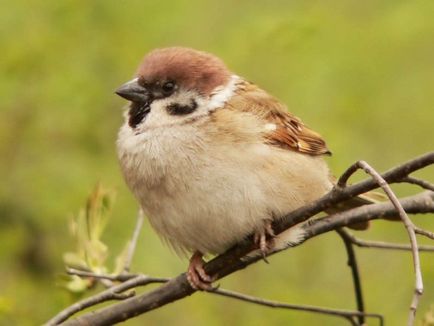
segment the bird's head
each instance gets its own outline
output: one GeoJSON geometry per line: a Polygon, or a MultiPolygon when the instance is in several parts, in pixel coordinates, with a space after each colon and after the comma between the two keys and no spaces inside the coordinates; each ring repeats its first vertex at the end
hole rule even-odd
{"type": "Polygon", "coordinates": [[[178,47],[172,47],[154,50],[145,56],[137,71],[135,78],[118,88],[115,93],[130,101],[131,105],[128,114],[128,124],[133,129],[149,120],[149,125],[161,125],[174,123],[189,116],[204,114],[207,109],[207,104],[218,89],[223,89],[231,79],[231,74],[222,61],[217,57],[207,53],[188,48],[178,47]]]}

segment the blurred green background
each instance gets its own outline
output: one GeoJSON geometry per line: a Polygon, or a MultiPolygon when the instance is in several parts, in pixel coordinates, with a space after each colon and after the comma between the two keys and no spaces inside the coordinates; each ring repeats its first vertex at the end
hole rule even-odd
{"type": "MultiPolygon", "coordinates": [[[[73,248],[74,243],[68,232],[68,217],[76,214],[97,181],[116,189],[118,193],[113,215],[103,240],[110,245],[113,258],[122,248],[134,225],[137,205],[123,182],[118,166],[114,145],[124,102],[113,94],[113,90],[131,77],[143,55],[155,47],[182,45],[212,52],[222,57],[233,71],[255,82],[287,103],[291,111],[324,136],[334,155],[328,161],[335,174],[339,174],[354,161],[363,158],[381,171],[422,153],[433,150],[434,98],[434,1],[428,1],[215,1],[151,1],[17,0],[0,2],[0,69],[0,174],[2,186],[0,190],[0,325],[39,325],[77,299],[57,285],[57,275],[63,272],[62,253],[73,248]]],[[[220,286],[275,300],[350,309],[354,308],[352,285],[343,247],[336,234],[328,234],[272,258],[270,265],[259,263],[222,281],[220,286]]],[[[129,321],[128,325],[156,324],[197,325],[347,325],[343,320],[300,312],[275,310],[201,293],[129,321]]],[[[359,255],[367,308],[371,312],[384,313],[388,325],[402,325],[406,319],[412,293],[413,275],[410,253],[359,249],[359,255]]],[[[147,224],[139,243],[133,270],[157,276],[175,276],[186,269],[187,261],[180,259],[161,243],[147,224]]],[[[426,290],[417,315],[420,321],[434,301],[434,256],[421,254],[426,290]]],[[[407,241],[405,230],[399,223],[376,222],[374,227],[361,237],[391,241],[407,241]]],[[[433,215],[414,218],[419,225],[434,228],[433,215]]],[[[400,195],[415,193],[416,188],[401,186],[396,189],[400,195]]],[[[417,175],[434,181],[434,169],[430,168],[417,175]]]]}

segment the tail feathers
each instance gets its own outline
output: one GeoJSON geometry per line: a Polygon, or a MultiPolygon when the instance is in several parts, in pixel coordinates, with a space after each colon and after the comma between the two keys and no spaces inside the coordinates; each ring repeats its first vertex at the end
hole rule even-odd
{"type": "Polygon", "coordinates": [[[304,229],[304,223],[300,223],[290,228],[279,234],[273,239],[274,241],[274,249],[280,250],[285,248],[299,244],[305,240],[305,235],[306,233],[304,229]]]}
{"type": "MultiPolygon", "coordinates": [[[[282,250],[295,245],[302,243],[305,239],[305,235],[306,233],[303,227],[304,223],[301,223],[294,226],[275,236],[272,240],[272,245],[271,250],[274,251],[282,250]]],[[[256,249],[245,256],[250,258],[262,256],[260,249],[256,249]]]]}

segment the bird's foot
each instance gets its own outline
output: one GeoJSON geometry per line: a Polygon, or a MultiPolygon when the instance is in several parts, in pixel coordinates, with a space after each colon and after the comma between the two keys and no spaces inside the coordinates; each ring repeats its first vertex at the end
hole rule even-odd
{"type": "Polygon", "coordinates": [[[272,221],[270,220],[266,220],[262,229],[254,234],[254,238],[253,240],[255,244],[259,249],[263,259],[266,263],[269,263],[266,257],[267,255],[274,246],[274,240],[275,236],[274,232],[272,228],[272,221]]]}
{"type": "Polygon", "coordinates": [[[215,277],[212,277],[207,274],[203,267],[205,263],[203,259],[203,254],[197,250],[190,259],[190,261],[187,273],[187,279],[192,288],[196,290],[210,291],[216,289],[212,286],[212,282],[215,281],[215,277]]]}

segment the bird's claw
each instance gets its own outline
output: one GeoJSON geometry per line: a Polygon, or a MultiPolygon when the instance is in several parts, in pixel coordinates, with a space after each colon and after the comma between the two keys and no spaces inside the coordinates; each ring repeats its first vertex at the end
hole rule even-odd
{"type": "Polygon", "coordinates": [[[272,224],[270,220],[266,220],[268,221],[265,221],[263,229],[259,231],[254,234],[254,242],[259,249],[263,259],[266,263],[270,263],[269,262],[266,257],[267,255],[273,247],[275,234],[272,228],[272,224]]]}
{"type": "Polygon", "coordinates": [[[195,252],[191,258],[187,273],[187,279],[191,287],[196,290],[209,291],[217,290],[218,286],[213,288],[212,282],[216,281],[216,276],[210,277],[206,272],[203,267],[205,262],[202,258],[203,254],[199,252],[195,252]]]}

